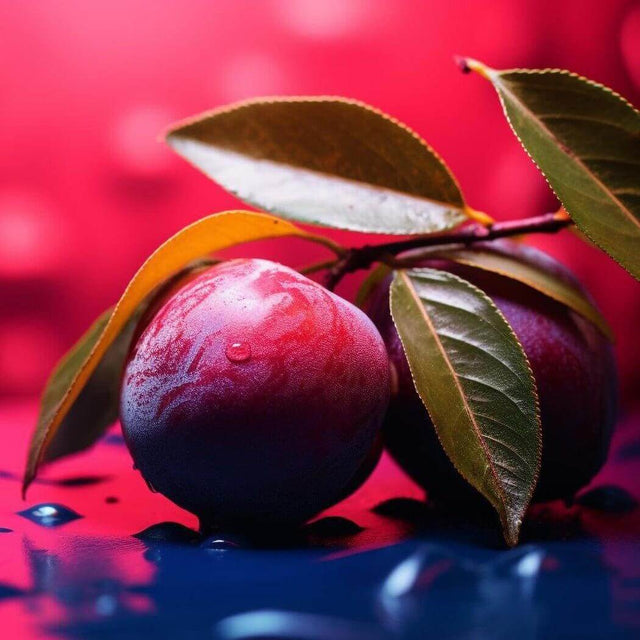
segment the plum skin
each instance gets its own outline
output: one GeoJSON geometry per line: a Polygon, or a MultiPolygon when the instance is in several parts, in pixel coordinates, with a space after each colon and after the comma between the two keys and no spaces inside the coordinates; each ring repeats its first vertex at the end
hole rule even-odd
{"type": "Polygon", "coordinates": [[[276,527],[300,524],[353,491],[369,473],[380,450],[380,429],[390,393],[389,366],[385,345],[370,319],[356,307],[291,269],[265,260],[241,259],[220,263],[173,289],[141,333],[125,365],[120,403],[122,430],[136,466],[152,487],[180,506],[198,515],[205,526],[235,528],[276,527]]]}
{"type": "MultiPolygon", "coordinates": [[[[543,450],[539,480],[533,498],[536,503],[558,499],[571,500],[578,490],[588,484],[605,462],[617,413],[617,380],[615,362],[610,342],[591,322],[560,303],[524,284],[502,275],[465,265],[433,260],[422,262],[421,266],[443,269],[452,272],[482,289],[493,301],[514,329],[528,358],[536,381],[540,405],[543,450]]],[[[435,501],[445,505],[460,504],[479,507],[479,495],[457,472],[439,444],[433,424],[413,385],[407,361],[389,311],[389,294],[390,278],[381,283],[370,299],[369,312],[385,341],[394,373],[392,397],[383,427],[386,448],[401,466],[435,501]]],[[[561,278],[581,286],[571,271],[541,251],[508,241],[493,243],[494,249],[549,270],[561,278]]]]}

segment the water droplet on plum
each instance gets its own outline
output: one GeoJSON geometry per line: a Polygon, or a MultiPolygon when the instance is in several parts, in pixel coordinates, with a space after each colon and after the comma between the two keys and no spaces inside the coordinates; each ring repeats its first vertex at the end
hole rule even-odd
{"type": "Polygon", "coordinates": [[[228,344],[225,351],[225,354],[229,361],[236,363],[247,362],[251,356],[251,348],[248,342],[236,341],[235,342],[228,344]]]}

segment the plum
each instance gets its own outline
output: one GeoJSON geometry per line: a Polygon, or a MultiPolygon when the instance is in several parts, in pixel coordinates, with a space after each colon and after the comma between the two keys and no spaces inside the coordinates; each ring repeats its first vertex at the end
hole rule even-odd
{"type": "Polygon", "coordinates": [[[200,518],[203,526],[231,528],[278,527],[300,524],[353,491],[372,470],[381,448],[380,428],[390,394],[389,362],[384,344],[372,321],[353,305],[293,270],[264,259],[240,259],[223,262],[172,286],[154,310],[131,350],[124,372],[120,404],[121,420],[125,439],[137,468],[153,488],[200,518]]]}
{"type": "MultiPolygon", "coordinates": [[[[591,322],[557,301],[522,283],[503,275],[448,261],[423,261],[422,266],[444,269],[466,279],[487,293],[514,329],[529,360],[536,381],[540,402],[543,448],[541,470],[533,501],[569,500],[598,473],[607,456],[617,409],[617,380],[615,363],[610,342],[591,322]]],[[[390,278],[380,284],[370,299],[369,312],[385,341],[394,373],[392,396],[383,429],[387,449],[410,476],[425,489],[430,497],[442,504],[478,505],[479,495],[457,472],[439,444],[432,422],[414,387],[406,358],[389,311],[389,294],[390,278]]],[[[492,244],[497,250],[549,271],[579,287],[580,283],[568,269],[541,251],[507,241],[492,244]]]]}

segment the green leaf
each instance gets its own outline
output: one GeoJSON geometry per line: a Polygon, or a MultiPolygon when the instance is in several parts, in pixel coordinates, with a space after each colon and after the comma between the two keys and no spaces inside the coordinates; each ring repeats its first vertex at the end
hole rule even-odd
{"type": "Polygon", "coordinates": [[[517,70],[498,71],[488,68],[475,60],[466,60],[467,67],[478,72],[493,84],[498,93],[506,116],[515,134],[547,179],[550,185],[575,223],[588,237],[636,278],[640,280],[640,112],[620,96],[604,86],[563,70],[517,70]]]}
{"type": "MultiPolygon", "coordinates": [[[[174,287],[180,286],[186,276],[193,276],[216,263],[216,260],[205,259],[195,261],[166,282],[155,289],[136,309],[127,323],[104,354],[68,412],[64,417],[42,456],[43,464],[86,449],[93,445],[118,418],[121,375],[132,341],[137,339],[138,327],[141,320],[144,328],[147,313],[157,312],[156,302],[174,287]]],[[[100,316],[55,369],[46,388],[43,406],[49,406],[71,383],[72,378],[79,366],[95,346],[113,312],[111,307],[100,316]]]]}
{"type": "Polygon", "coordinates": [[[173,127],[167,134],[167,143],[178,153],[211,178],[243,200],[264,209],[298,221],[364,232],[396,234],[419,234],[436,232],[455,227],[477,213],[466,206],[456,180],[438,155],[416,134],[392,118],[362,103],[336,98],[309,97],[256,100],[237,104],[201,115],[173,127]]]}
{"type": "Polygon", "coordinates": [[[476,244],[473,249],[447,249],[429,254],[434,259],[444,259],[492,272],[521,282],[570,308],[592,322],[608,339],[613,340],[613,333],[606,320],[576,279],[572,279],[558,269],[555,262],[543,253],[527,245],[511,243],[505,244],[496,241],[485,244],[476,244]]]}
{"type": "Polygon", "coordinates": [[[87,432],[80,435],[83,424],[79,417],[87,417],[91,409],[91,392],[102,385],[108,385],[102,403],[96,407],[96,425],[91,425],[88,420],[84,425],[93,435],[101,433],[105,421],[109,419],[115,384],[113,377],[118,362],[129,343],[130,335],[135,328],[136,318],[157,288],[178,274],[192,262],[210,254],[242,243],[271,238],[296,236],[338,250],[338,246],[325,238],[311,234],[285,221],[265,214],[242,211],[228,211],[206,217],[184,228],[158,248],[141,267],[129,284],[116,306],[104,313],[61,361],[47,382],[42,398],[39,418],[31,440],[23,483],[23,495],[35,477],[39,467],[45,461],[85,447],[82,442],[91,444],[93,436],[87,432]],[[66,419],[66,426],[52,455],[47,453],[66,419]]]}
{"type": "Polygon", "coordinates": [[[493,506],[499,514],[505,539],[509,545],[516,545],[522,520],[537,482],[541,457],[541,429],[535,382],[524,351],[507,321],[484,293],[466,281],[450,273],[433,269],[414,269],[396,272],[391,288],[391,312],[407,357],[416,388],[430,415],[442,446],[456,468],[493,506]]]}
{"type": "MultiPolygon", "coordinates": [[[[81,451],[91,446],[118,417],[118,408],[120,375],[139,316],[137,312],[107,350],[68,413],[61,422],[59,427],[49,446],[43,454],[42,462],[46,463],[73,453],[81,451]]],[[[55,369],[48,382],[42,401],[42,408],[49,406],[69,387],[78,368],[88,356],[98,340],[111,316],[113,308],[104,312],[55,369]]]]}

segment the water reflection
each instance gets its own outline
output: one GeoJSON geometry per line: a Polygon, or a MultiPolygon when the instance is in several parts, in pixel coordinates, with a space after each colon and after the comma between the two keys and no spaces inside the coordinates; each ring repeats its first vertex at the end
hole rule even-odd
{"type": "MultiPolygon", "coordinates": [[[[373,638],[409,640],[421,638],[548,640],[572,635],[579,638],[632,637],[640,628],[638,601],[640,566],[634,543],[610,542],[604,545],[587,540],[526,545],[510,551],[497,551],[443,540],[429,543],[414,541],[332,560],[325,549],[258,550],[238,545],[226,535],[199,540],[165,523],[137,539],[61,538],[50,530],[41,530],[43,538],[24,537],[22,545],[29,572],[29,589],[0,580],[0,603],[13,602],[22,607],[22,615],[66,638],[135,638],[218,637],[222,640],[260,638],[315,640],[373,638]]],[[[4,627],[10,629],[17,607],[0,609],[4,627]]]]}
{"type": "Polygon", "coordinates": [[[599,638],[614,630],[611,607],[611,582],[616,576],[603,562],[601,546],[586,542],[527,546],[507,552],[484,554],[476,550],[430,545],[423,546],[394,567],[381,586],[378,599],[382,623],[401,638],[424,638],[427,633],[437,637],[468,639],[510,639],[517,637],[524,640],[562,638],[568,634],[582,638],[599,638]]]}
{"type": "Polygon", "coordinates": [[[25,557],[31,578],[31,588],[24,594],[26,606],[43,617],[42,621],[48,625],[59,623],[59,617],[76,623],[106,616],[125,615],[134,612],[149,612],[152,604],[138,592],[139,587],[149,579],[152,573],[144,564],[137,549],[128,541],[111,541],[73,538],[71,543],[54,550],[42,549],[26,536],[23,542],[25,557]],[[51,617],[51,602],[62,610],[62,616],[56,614],[51,617]]]}
{"type": "Polygon", "coordinates": [[[378,629],[349,621],[325,616],[286,611],[272,610],[258,610],[231,616],[220,621],[215,627],[215,635],[222,640],[266,640],[267,638],[277,640],[375,640],[384,638],[383,632],[378,629]]]}

